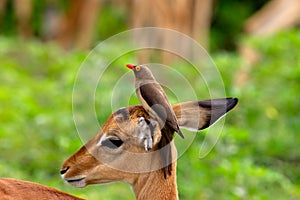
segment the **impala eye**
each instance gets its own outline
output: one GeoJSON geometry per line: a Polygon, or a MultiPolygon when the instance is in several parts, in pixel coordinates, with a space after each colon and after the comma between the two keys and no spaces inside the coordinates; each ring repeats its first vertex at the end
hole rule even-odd
{"type": "Polygon", "coordinates": [[[102,141],[101,145],[111,149],[116,149],[120,147],[123,143],[123,141],[117,138],[109,138],[105,140],[103,141],[102,141]]]}

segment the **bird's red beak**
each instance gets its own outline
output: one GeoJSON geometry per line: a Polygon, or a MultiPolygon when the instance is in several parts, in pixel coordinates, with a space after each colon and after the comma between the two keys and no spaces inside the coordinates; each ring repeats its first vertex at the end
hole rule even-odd
{"type": "Polygon", "coordinates": [[[126,66],[130,69],[134,69],[134,65],[132,64],[126,64],[126,66]]]}

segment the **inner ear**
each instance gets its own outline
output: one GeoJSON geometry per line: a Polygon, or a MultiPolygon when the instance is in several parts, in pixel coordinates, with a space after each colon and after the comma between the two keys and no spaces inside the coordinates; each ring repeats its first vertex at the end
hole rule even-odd
{"type": "Polygon", "coordinates": [[[149,120],[143,117],[138,117],[138,136],[140,145],[147,151],[152,148],[156,146],[159,142],[161,138],[161,132],[157,121],[151,120],[149,120]]]}
{"type": "Polygon", "coordinates": [[[158,146],[156,145],[160,142],[162,135],[162,134],[159,124],[159,122],[154,120],[150,120],[152,121],[149,121],[149,127],[151,131],[151,133],[153,140],[153,146],[158,146]]]}
{"type": "Polygon", "coordinates": [[[153,146],[153,140],[151,130],[144,117],[139,117],[138,120],[137,128],[137,132],[139,140],[139,143],[141,147],[145,149],[145,151],[149,151],[153,146]]]}

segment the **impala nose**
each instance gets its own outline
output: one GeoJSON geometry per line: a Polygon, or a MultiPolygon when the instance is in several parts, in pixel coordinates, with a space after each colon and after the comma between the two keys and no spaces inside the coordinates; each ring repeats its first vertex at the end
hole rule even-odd
{"type": "Polygon", "coordinates": [[[68,166],[60,170],[60,174],[62,175],[66,173],[69,169],[71,167],[68,166]]]}

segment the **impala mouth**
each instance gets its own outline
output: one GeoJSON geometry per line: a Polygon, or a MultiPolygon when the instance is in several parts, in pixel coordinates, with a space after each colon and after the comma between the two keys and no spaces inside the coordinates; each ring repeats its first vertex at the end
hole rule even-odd
{"type": "Polygon", "coordinates": [[[83,181],[81,180],[85,179],[85,177],[81,178],[69,179],[65,179],[66,181],[70,183],[74,182],[83,181]]]}
{"type": "Polygon", "coordinates": [[[75,178],[63,178],[64,180],[73,186],[80,188],[85,187],[86,185],[85,178],[87,177],[77,177],[75,178]]]}

